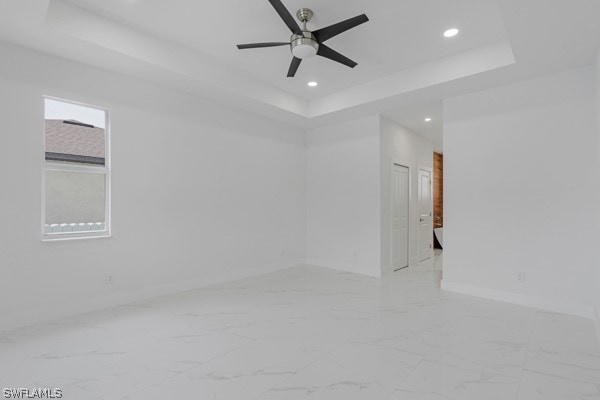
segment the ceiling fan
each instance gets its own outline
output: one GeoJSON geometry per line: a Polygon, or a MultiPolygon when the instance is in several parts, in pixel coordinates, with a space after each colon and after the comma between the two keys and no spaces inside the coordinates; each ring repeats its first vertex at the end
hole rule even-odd
{"type": "Polygon", "coordinates": [[[237,45],[238,49],[245,49],[269,47],[282,46],[289,45],[293,56],[288,72],[287,77],[294,77],[302,59],[318,55],[332,60],[352,68],[356,67],[357,63],[332,49],[324,44],[325,41],[337,35],[368,21],[368,17],[364,14],[357,16],[315,31],[311,31],[307,29],[306,25],[314,15],[313,11],[307,8],[302,8],[297,11],[296,16],[303,24],[302,28],[298,25],[290,13],[280,0],[268,0],[292,33],[291,37],[289,42],[275,42],[244,44],[237,45]]]}

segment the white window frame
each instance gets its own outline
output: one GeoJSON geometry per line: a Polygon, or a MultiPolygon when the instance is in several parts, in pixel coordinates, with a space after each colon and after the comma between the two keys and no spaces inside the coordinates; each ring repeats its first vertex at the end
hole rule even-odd
{"type": "Polygon", "coordinates": [[[42,129],[43,146],[41,172],[42,170],[42,184],[41,235],[42,241],[57,241],[79,239],[104,238],[111,237],[111,180],[110,113],[107,108],[71,100],[50,96],[43,96],[44,108],[44,122],[42,129]],[[45,111],[45,100],[52,100],[96,109],[105,112],[105,166],[91,166],[74,164],[72,165],[46,161],[45,111]],[[47,171],[57,171],[87,173],[103,174],[105,177],[105,215],[104,230],[98,231],[60,232],[47,233],[45,228],[46,208],[46,175],[47,171]]]}

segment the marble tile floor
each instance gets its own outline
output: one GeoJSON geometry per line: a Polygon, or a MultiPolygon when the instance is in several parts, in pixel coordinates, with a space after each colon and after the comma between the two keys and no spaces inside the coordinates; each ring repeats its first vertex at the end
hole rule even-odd
{"type": "Polygon", "coordinates": [[[440,291],[441,261],[439,254],[433,260],[379,279],[315,267],[298,267],[242,280],[99,311],[52,323],[0,333],[0,387],[32,388],[45,387],[63,389],[63,399],[84,400],[226,399],[231,400],[337,399],[400,400],[507,400],[600,400],[600,351],[592,321],[448,292],[440,291]]]}

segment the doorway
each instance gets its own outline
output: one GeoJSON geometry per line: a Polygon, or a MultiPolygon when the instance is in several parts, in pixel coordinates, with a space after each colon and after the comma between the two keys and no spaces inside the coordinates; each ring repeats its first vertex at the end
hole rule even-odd
{"type": "Polygon", "coordinates": [[[431,170],[421,169],[419,171],[418,197],[419,211],[419,261],[423,261],[430,258],[433,252],[433,245],[432,196],[432,174],[431,170]]]}
{"type": "Polygon", "coordinates": [[[392,260],[392,269],[395,271],[402,269],[407,268],[409,264],[409,193],[409,168],[398,164],[394,164],[392,172],[392,232],[391,236],[392,260]]]}

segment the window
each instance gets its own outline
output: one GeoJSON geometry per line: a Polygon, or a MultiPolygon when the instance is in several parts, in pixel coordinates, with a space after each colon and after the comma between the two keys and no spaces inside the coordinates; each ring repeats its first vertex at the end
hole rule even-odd
{"type": "Polygon", "coordinates": [[[45,118],[44,141],[42,217],[42,240],[51,240],[71,238],[105,237],[110,235],[110,178],[108,112],[102,109],[45,97],[45,118]]]}

